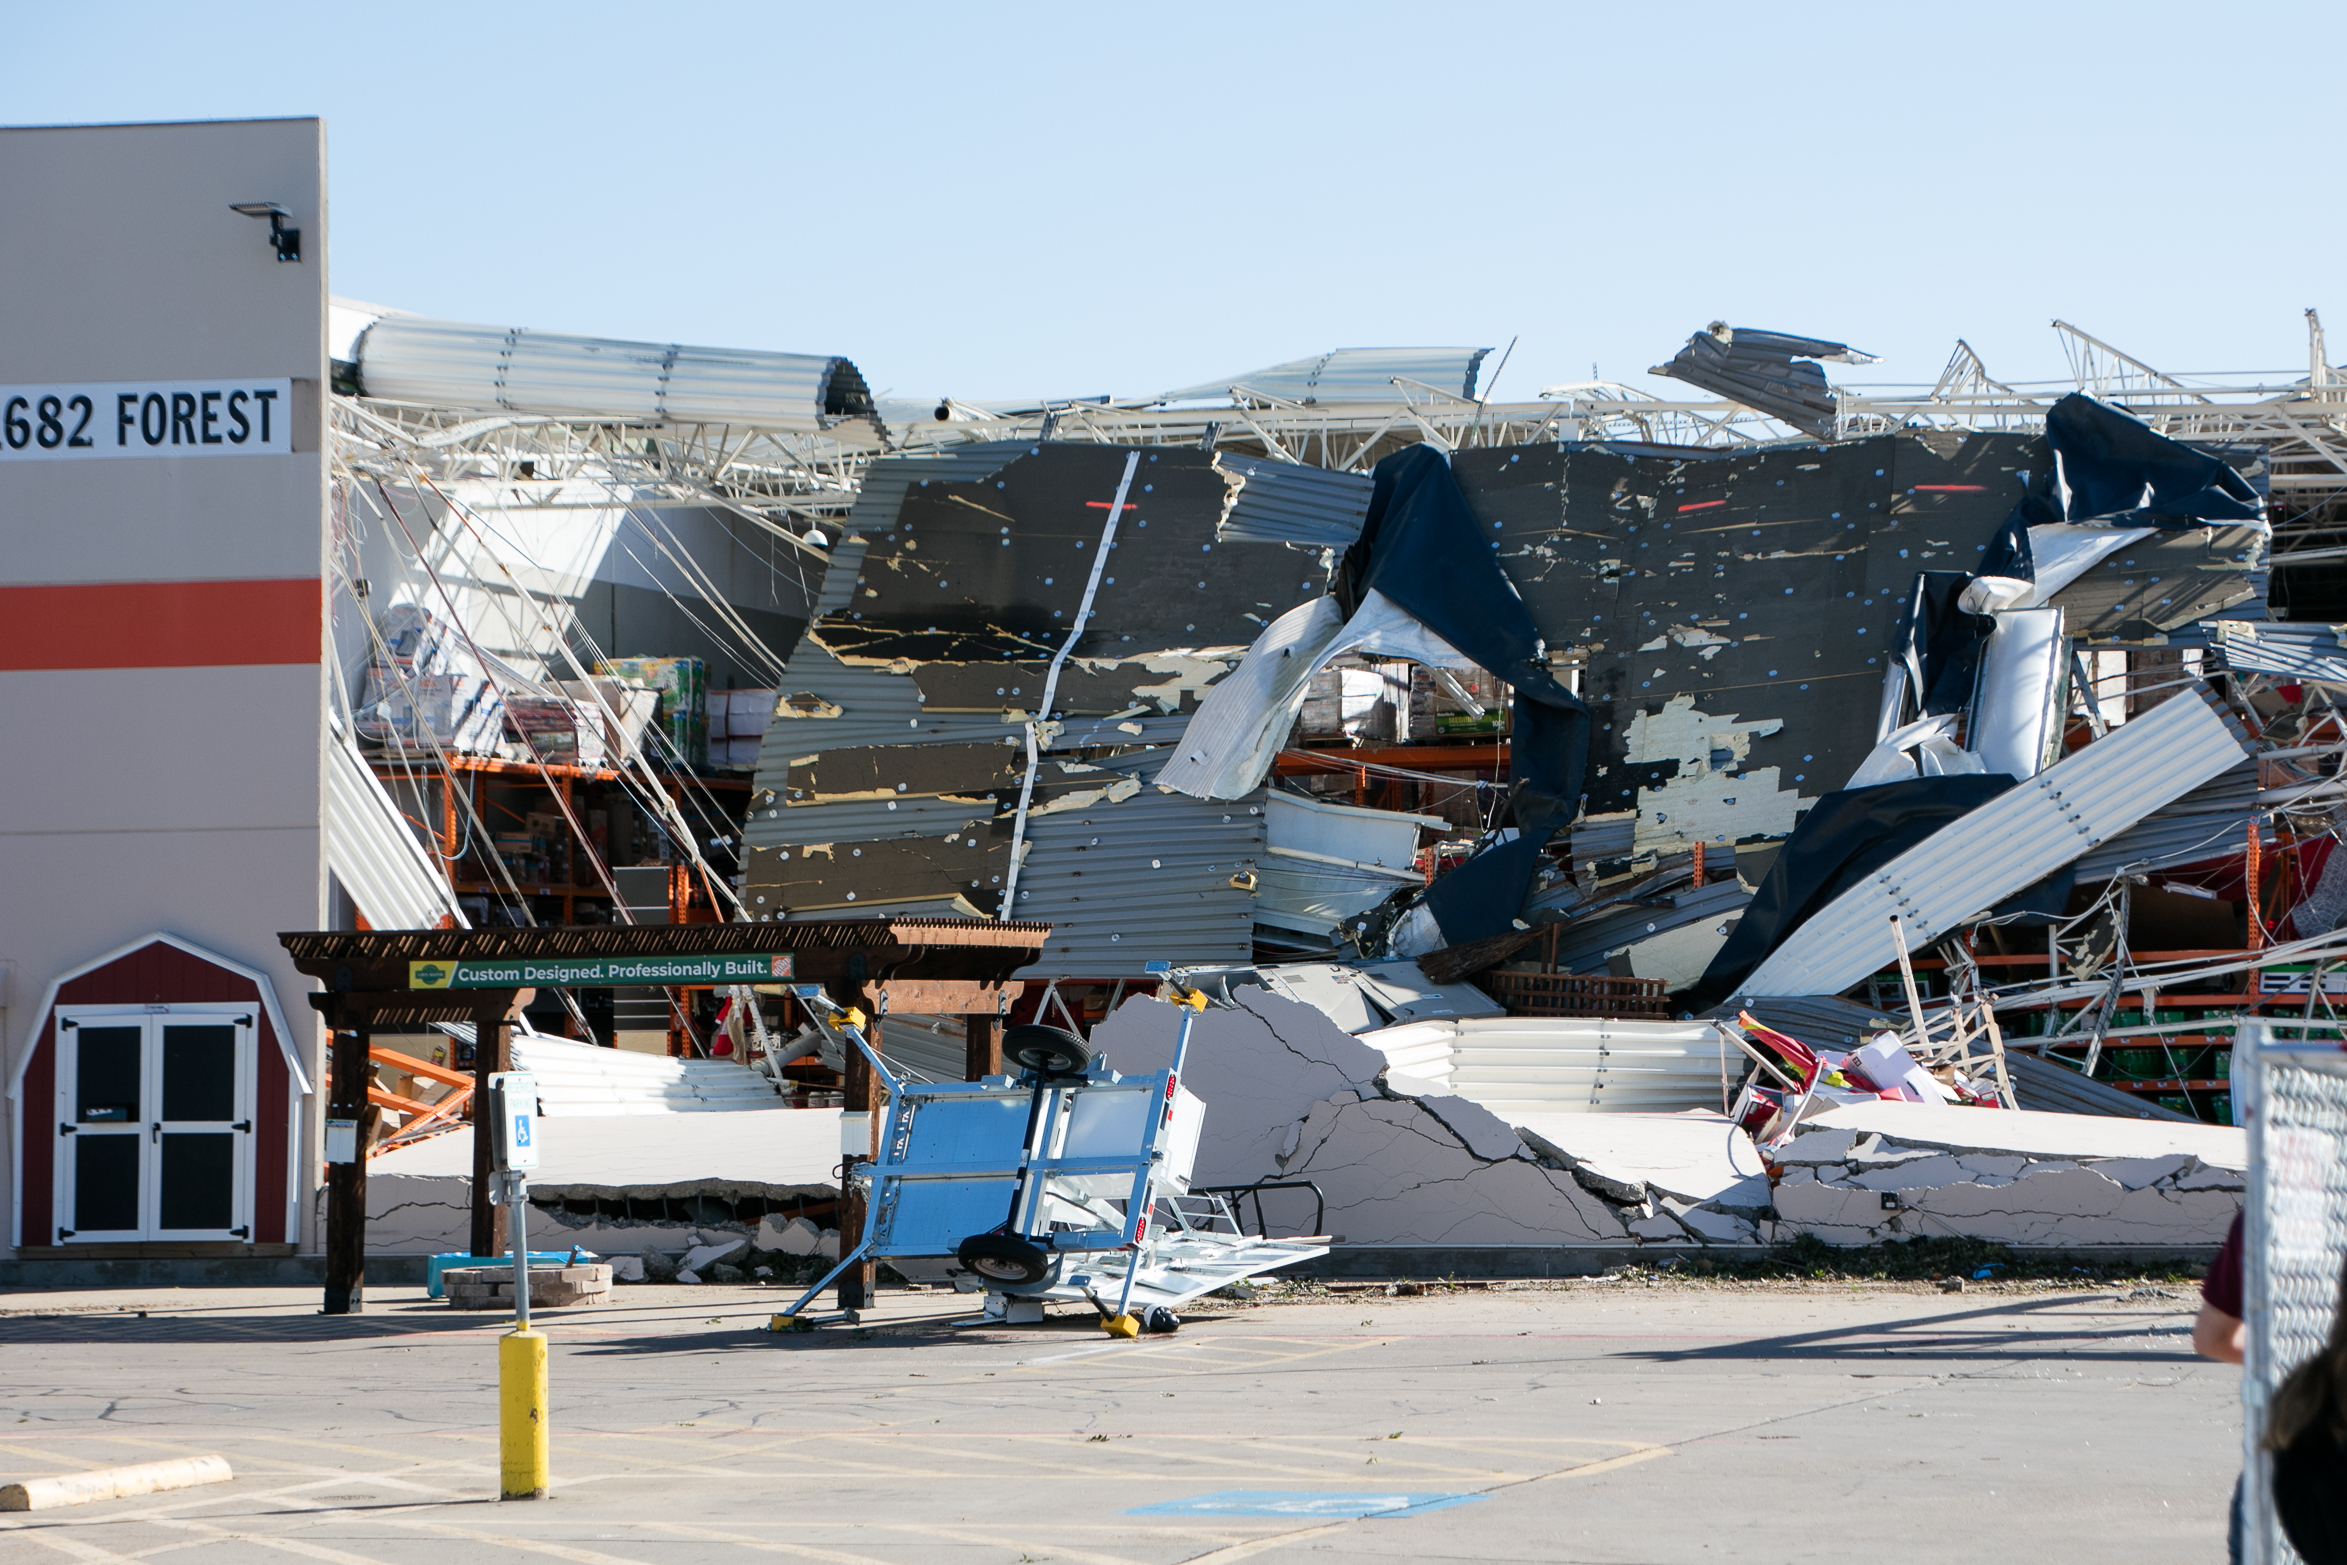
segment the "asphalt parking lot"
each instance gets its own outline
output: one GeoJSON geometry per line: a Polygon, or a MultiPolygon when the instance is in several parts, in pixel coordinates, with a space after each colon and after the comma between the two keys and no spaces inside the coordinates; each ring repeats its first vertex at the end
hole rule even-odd
{"type": "Polygon", "coordinates": [[[1959,1295],[1900,1285],[1589,1282],[1414,1298],[1348,1294],[1224,1307],[1169,1336],[1114,1343],[1076,1313],[1028,1328],[963,1328],[968,1301],[938,1292],[888,1293],[860,1325],[780,1337],[760,1329],[781,1295],[751,1288],[624,1288],[611,1307],[539,1316],[552,1339],[554,1498],[537,1504],[497,1502],[494,1341],[503,1320],[455,1313],[412,1290],[372,1290],[365,1316],[321,1318],[312,1292],[137,1290],[0,1297],[0,1480],[208,1452],[229,1457],[235,1483],[0,1519],[0,1560],[232,1562],[284,1557],[362,1565],[561,1560],[616,1565],[762,1557],[818,1561],[1218,1565],[1224,1561],[1974,1561],[2001,1556],[2138,1565],[2218,1558],[2238,1447],[2237,1372],[2191,1356],[2192,1294],[2011,1287],[1959,1295]]]}

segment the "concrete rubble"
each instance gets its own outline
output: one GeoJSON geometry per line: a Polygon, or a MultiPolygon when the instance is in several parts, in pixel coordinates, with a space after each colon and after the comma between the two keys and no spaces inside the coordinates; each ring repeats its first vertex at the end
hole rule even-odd
{"type": "MultiPolygon", "coordinates": [[[[743,1248],[793,1257],[837,1251],[831,1213],[837,1200],[838,1110],[777,1108],[737,1112],[542,1118],[542,1166],[531,1178],[533,1248],[579,1247],[611,1257],[620,1281],[641,1281],[641,1254],[648,1246],[694,1266],[725,1263],[727,1251],[743,1248]],[[825,1216],[824,1226],[793,1214],[801,1206],[825,1216]]],[[[368,1167],[369,1250],[381,1254],[433,1254],[465,1250],[470,1239],[472,1134],[468,1127],[377,1156],[368,1167]]]]}
{"type": "MultiPolygon", "coordinates": [[[[532,1265],[529,1271],[530,1304],[534,1308],[570,1308],[609,1304],[615,1269],[611,1265],[591,1263],[553,1266],[532,1265]]],[[[451,1268],[440,1275],[448,1306],[462,1310],[512,1310],[515,1302],[515,1287],[511,1267],[451,1268]]]]}

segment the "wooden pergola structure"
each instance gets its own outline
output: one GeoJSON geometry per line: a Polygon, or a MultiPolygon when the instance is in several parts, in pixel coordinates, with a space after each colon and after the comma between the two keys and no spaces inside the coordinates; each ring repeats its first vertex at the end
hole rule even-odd
{"type": "MultiPolygon", "coordinates": [[[[733,969],[721,982],[819,984],[836,1001],[881,1016],[891,1011],[964,1016],[968,1079],[1001,1072],[1002,1020],[1009,1007],[1011,974],[1038,959],[1051,926],[1039,923],[876,917],[753,923],[283,933],[279,938],[299,970],[325,987],[307,998],[332,1028],[329,1118],[358,1120],[367,1102],[372,1032],[465,1021],[475,1026],[474,1102],[485,1102],[487,1076],[509,1068],[508,1025],[539,986],[616,987],[710,981],[675,969],[697,958],[723,962],[733,969]]],[[[356,1161],[328,1165],[325,1313],[354,1313],[363,1309],[366,1167],[363,1147],[356,1161]]],[[[506,1245],[505,1212],[491,1203],[490,1150],[487,1137],[474,1138],[471,1254],[496,1256],[506,1245]]],[[[850,1054],[844,1079],[844,1110],[871,1115],[878,1105],[878,1084],[860,1055],[850,1054]]],[[[868,1262],[840,1279],[841,1306],[861,1309],[870,1299],[874,1272],[868,1262]]],[[[862,1231],[862,1202],[853,1179],[843,1179],[842,1235],[862,1231]]]]}

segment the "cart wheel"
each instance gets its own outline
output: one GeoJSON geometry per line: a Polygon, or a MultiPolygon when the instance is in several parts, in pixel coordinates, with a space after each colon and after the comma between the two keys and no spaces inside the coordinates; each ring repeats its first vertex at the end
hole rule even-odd
{"type": "Polygon", "coordinates": [[[987,1233],[967,1237],[957,1248],[957,1259],[962,1266],[988,1283],[1016,1287],[1030,1285],[1042,1280],[1050,1270],[1050,1257],[1045,1250],[1025,1239],[1003,1233],[987,1233]]]}
{"type": "Polygon", "coordinates": [[[1171,1334],[1178,1331],[1182,1323],[1181,1318],[1165,1305],[1150,1306],[1142,1312],[1142,1328],[1152,1334],[1171,1334]]]}
{"type": "Polygon", "coordinates": [[[1071,1032],[1054,1027],[1026,1024],[1007,1029],[1004,1043],[1004,1055],[1024,1070],[1048,1077],[1082,1074],[1091,1065],[1091,1051],[1083,1039],[1071,1032]]]}

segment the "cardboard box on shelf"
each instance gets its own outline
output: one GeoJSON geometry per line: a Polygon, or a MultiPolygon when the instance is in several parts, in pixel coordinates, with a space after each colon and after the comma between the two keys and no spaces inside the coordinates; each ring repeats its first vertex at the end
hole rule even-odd
{"type": "Polygon", "coordinates": [[[662,692],[621,678],[599,678],[583,681],[559,681],[555,686],[566,696],[602,713],[605,733],[604,748],[606,755],[621,757],[634,754],[642,744],[644,733],[657,716],[662,692]]]}
{"type": "Polygon", "coordinates": [[[598,660],[595,673],[661,692],[660,724],[667,748],[690,769],[700,770],[708,768],[710,731],[706,663],[703,659],[684,657],[626,657],[598,660]]]}
{"type": "MultiPolygon", "coordinates": [[[[729,739],[761,739],[773,717],[777,692],[769,688],[734,689],[724,693],[726,708],[724,736],[729,739]]],[[[716,718],[712,714],[712,739],[716,738],[716,718]]]]}

